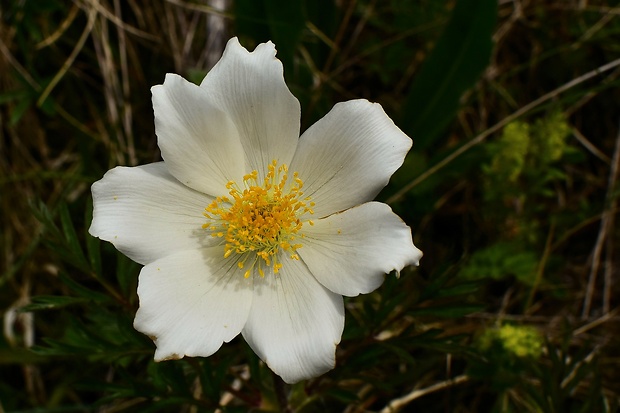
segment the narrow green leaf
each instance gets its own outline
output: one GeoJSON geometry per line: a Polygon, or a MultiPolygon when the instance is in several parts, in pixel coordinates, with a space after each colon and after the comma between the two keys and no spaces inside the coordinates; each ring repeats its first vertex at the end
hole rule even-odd
{"type": "Polygon", "coordinates": [[[67,205],[63,203],[61,203],[58,208],[59,213],[63,232],[65,239],[70,250],[80,261],[85,261],[83,252],[69,212],[67,205]]]}
{"type": "Polygon", "coordinates": [[[92,198],[88,197],[85,213],[85,228],[86,232],[85,237],[88,256],[89,262],[98,277],[101,277],[102,271],[102,264],[100,250],[100,241],[88,233],[88,229],[92,221],[93,211],[93,207],[92,198]]]}
{"type": "Polygon", "coordinates": [[[38,235],[32,238],[32,239],[24,251],[6,271],[2,274],[0,274],[0,288],[2,288],[5,284],[11,280],[18,274],[22,267],[30,261],[32,256],[39,246],[41,239],[38,235]]]}
{"type": "Polygon", "coordinates": [[[30,364],[45,361],[44,358],[34,353],[28,349],[17,347],[13,348],[0,348],[0,365],[13,364],[30,364]]]}
{"type": "Polygon", "coordinates": [[[26,90],[22,89],[17,89],[15,90],[7,91],[3,93],[0,93],[0,105],[3,104],[17,100],[26,98],[28,97],[28,93],[26,90]]]}
{"type": "Polygon", "coordinates": [[[484,310],[485,307],[481,305],[458,305],[454,306],[428,307],[414,309],[408,312],[410,314],[416,316],[427,315],[437,317],[447,317],[451,318],[453,317],[458,318],[476,312],[484,310]]]}
{"type": "Polygon", "coordinates": [[[450,297],[474,293],[480,289],[482,285],[482,281],[472,281],[458,284],[453,286],[446,287],[436,292],[435,298],[450,297]]]}
{"type": "Polygon", "coordinates": [[[378,343],[385,348],[390,352],[394,353],[398,358],[400,361],[415,365],[416,361],[415,357],[414,357],[405,349],[399,346],[386,341],[378,343]]]}
{"type": "Polygon", "coordinates": [[[11,112],[10,121],[10,125],[16,125],[21,119],[27,110],[32,107],[34,102],[31,98],[25,98],[18,101],[11,112]]]}
{"type": "Polygon", "coordinates": [[[105,302],[110,300],[110,297],[107,295],[90,289],[84,286],[77,282],[65,273],[61,271],[58,276],[61,281],[70,289],[75,293],[80,296],[89,300],[97,302],[105,302]]]}
{"type": "Polygon", "coordinates": [[[236,0],[234,4],[234,8],[237,33],[247,36],[258,42],[272,41],[277,45],[278,57],[283,63],[286,72],[292,73],[293,67],[293,58],[305,27],[305,17],[301,1],[277,0],[236,0]]]}
{"type": "Polygon", "coordinates": [[[235,23],[236,33],[242,36],[247,36],[257,41],[264,41],[269,40],[269,29],[268,29],[266,13],[263,1],[249,0],[236,0],[233,4],[233,10],[235,18],[235,23]]]}
{"type": "Polygon", "coordinates": [[[139,265],[118,251],[117,256],[116,276],[120,290],[124,297],[128,297],[135,293],[136,288],[137,276],[139,272],[139,265]]]}
{"type": "Polygon", "coordinates": [[[497,0],[459,0],[454,8],[449,22],[433,50],[421,68],[409,90],[404,112],[403,127],[414,139],[418,150],[429,147],[453,119],[457,111],[461,95],[475,83],[484,68],[488,65],[492,49],[492,36],[497,14],[497,0]]]}
{"type": "Polygon", "coordinates": [[[293,61],[305,24],[305,20],[301,1],[277,0],[269,0],[265,2],[265,8],[271,36],[273,41],[278,46],[278,58],[282,61],[285,68],[285,73],[293,73],[293,61]]]}
{"type": "Polygon", "coordinates": [[[332,397],[345,403],[350,404],[359,402],[359,397],[356,393],[337,387],[333,387],[327,391],[326,394],[327,397],[332,397]]]}
{"type": "Polygon", "coordinates": [[[87,302],[88,300],[84,298],[79,297],[63,296],[36,296],[31,299],[31,303],[20,308],[20,312],[30,312],[35,311],[57,309],[76,304],[81,304],[87,302]]]}
{"type": "Polygon", "coordinates": [[[40,200],[32,201],[29,204],[31,211],[37,220],[44,226],[44,230],[47,236],[54,239],[58,240],[62,238],[62,235],[58,229],[55,224],[53,215],[47,206],[44,202],[40,200]]]}

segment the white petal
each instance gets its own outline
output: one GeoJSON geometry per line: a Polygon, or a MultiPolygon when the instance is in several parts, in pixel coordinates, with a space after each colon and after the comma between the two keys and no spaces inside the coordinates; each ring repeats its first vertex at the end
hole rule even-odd
{"type": "Polygon", "coordinates": [[[159,148],[171,174],[184,184],[199,191],[215,196],[227,194],[226,183],[231,180],[241,183],[245,168],[244,152],[235,126],[229,117],[214,102],[205,90],[174,74],[167,74],[163,85],[154,86],[152,90],[155,125],[159,148]]]}
{"type": "Polygon", "coordinates": [[[318,376],[333,368],[335,364],[335,349],[340,340],[344,325],[344,310],[342,297],[329,291],[319,284],[300,261],[286,259],[283,267],[278,274],[265,274],[264,278],[255,275],[254,284],[254,296],[248,321],[242,332],[245,339],[260,358],[287,383],[292,383],[318,376]]]}
{"type": "Polygon", "coordinates": [[[299,103],[289,90],[284,81],[282,63],[275,58],[276,49],[271,42],[261,44],[251,53],[241,46],[236,38],[231,38],[228,43],[221,59],[206,76],[200,85],[232,120],[239,133],[249,166],[248,172],[255,170],[259,171],[259,178],[272,160],[289,165],[299,139],[300,107],[299,103]]]}
{"type": "Polygon", "coordinates": [[[323,217],[332,213],[341,211],[372,199],[388,182],[390,177],[402,164],[405,156],[412,144],[412,140],[400,130],[385,113],[380,105],[363,100],[356,100],[336,104],[328,114],[313,125],[302,135],[297,151],[289,169],[297,171],[304,184],[304,193],[312,198],[316,204],[314,210],[317,217],[323,217]]]}
{"type": "Polygon", "coordinates": [[[155,361],[180,358],[184,356],[209,356],[219,349],[223,342],[228,342],[238,335],[246,322],[252,301],[252,278],[245,279],[233,262],[223,259],[223,250],[220,246],[201,250],[183,251],[161,259],[145,266],[140,273],[138,289],[140,304],[134,323],[135,328],[153,339],[157,347],[155,361]]]}
{"type": "Polygon", "coordinates": [[[422,254],[413,244],[410,228],[384,203],[370,202],[323,219],[315,220],[313,226],[304,225],[304,237],[303,246],[296,251],[319,282],[333,292],[348,296],[354,296],[372,291],[382,284],[385,274],[393,270],[400,271],[407,265],[418,265],[422,254]]]}
{"type": "Polygon", "coordinates": [[[201,226],[207,221],[203,215],[204,209],[213,199],[181,184],[168,172],[164,162],[135,167],[117,167],[107,172],[101,180],[93,184],[92,188],[94,207],[93,220],[89,231],[91,235],[113,243],[117,249],[138,263],[145,264],[175,252],[203,247],[215,242],[201,226]]]}

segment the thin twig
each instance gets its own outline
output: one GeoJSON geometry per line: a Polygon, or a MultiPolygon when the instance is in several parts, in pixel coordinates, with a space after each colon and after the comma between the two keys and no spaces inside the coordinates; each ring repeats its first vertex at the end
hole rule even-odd
{"type": "MultiPolygon", "coordinates": [[[[127,45],[125,31],[122,27],[117,26],[121,75],[122,93],[122,120],[127,146],[127,151],[130,165],[135,165],[138,163],[135,151],[132,127],[132,107],[130,101],[130,84],[127,57],[127,45]]],[[[122,8],[119,0],[114,0],[114,10],[119,19],[122,20],[122,8]]]]}
{"type": "Polygon", "coordinates": [[[310,21],[306,21],[305,24],[307,29],[327,46],[331,49],[336,49],[337,45],[332,41],[330,37],[323,32],[315,25],[310,21]]]}
{"type": "Polygon", "coordinates": [[[587,150],[600,159],[609,165],[611,162],[610,158],[590,142],[577,128],[573,127],[572,132],[576,138],[587,150]]]}
{"type": "Polygon", "coordinates": [[[615,82],[620,75],[620,70],[616,69],[612,73],[608,74],[604,79],[603,78],[597,88],[590,90],[583,94],[581,98],[564,110],[565,115],[567,118],[578,111],[581,108],[599,94],[599,91],[604,89],[611,84],[615,82]]]}
{"type": "Polygon", "coordinates": [[[608,211],[604,211],[601,219],[599,232],[597,238],[592,255],[592,262],[584,299],[582,313],[582,319],[585,319],[589,317],[596,280],[600,263],[600,258],[605,239],[607,235],[609,215],[608,211]]]}
{"type": "MultiPolygon", "coordinates": [[[[0,51],[17,72],[29,83],[34,90],[38,92],[42,89],[38,82],[29,74],[28,70],[23,67],[14,57],[11,53],[9,49],[0,37],[0,51]]],[[[88,136],[95,137],[94,132],[89,129],[83,124],[81,123],[65,110],[56,102],[55,109],[58,114],[72,125],[88,136]]]]}
{"type": "Polygon", "coordinates": [[[78,13],[80,9],[74,4],[69,11],[68,15],[63,21],[60,25],[52,34],[36,44],[35,48],[38,50],[48,46],[56,42],[71,25],[78,13]]]}
{"type": "Polygon", "coordinates": [[[107,122],[99,122],[100,135],[105,136],[108,132],[110,125],[114,130],[114,135],[119,146],[120,150],[114,152],[117,164],[126,164],[125,155],[128,154],[125,136],[120,124],[120,111],[123,106],[118,77],[111,47],[108,26],[108,20],[104,19],[100,19],[98,23],[94,28],[94,35],[92,36],[93,44],[103,81],[103,91],[104,99],[107,109],[107,122]]]}
{"type": "MultiPolygon", "coordinates": [[[[597,214],[597,215],[584,219],[576,225],[568,230],[564,232],[562,236],[556,240],[552,246],[552,251],[557,250],[560,246],[566,242],[573,236],[588,226],[593,224],[597,221],[601,220],[604,214],[597,214]]],[[[610,212],[614,214],[618,212],[614,207],[614,209],[610,208],[610,212]]]]}
{"type": "MultiPolygon", "coordinates": [[[[609,181],[606,196],[606,203],[608,218],[608,224],[610,229],[614,228],[615,215],[611,211],[616,210],[617,199],[614,195],[620,167],[620,128],[619,126],[610,173],[609,181]]],[[[603,310],[604,314],[610,312],[610,305],[612,285],[614,241],[615,240],[610,230],[610,234],[607,238],[607,251],[604,269],[604,281],[603,310]]]]}
{"type": "Polygon", "coordinates": [[[41,106],[47,98],[51,92],[61,79],[62,79],[73,63],[75,59],[84,46],[86,40],[90,34],[96,21],[97,11],[95,8],[90,8],[88,15],[88,22],[82,34],[70,55],[64,63],[61,68],[54,77],[42,93],[37,101],[37,106],[41,106]]]}
{"type": "MultiPolygon", "coordinates": [[[[604,268],[604,279],[603,302],[603,314],[610,312],[611,300],[611,294],[613,282],[613,267],[614,243],[614,238],[612,233],[607,238],[607,244],[604,268]]],[[[615,217],[613,213],[609,213],[609,221],[608,223],[610,228],[614,228],[615,222],[615,217]]]]}
{"type": "Polygon", "coordinates": [[[98,14],[102,16],[110,22],[126,31],[144,39],[156,42],[160,41],[159,37],[136,28],[124,22],[103,6],[102,6],[98,0],[86,0],[82,3],[74,0],[79,7],[86,11],[90,11],[94,8],[98,14]]]}
{"type": "Polygon", "coordinates": [[[232,19],[234,14],[223,11],[216,7],[209,5],[203,5],[194,3],[186,2],[179,0],[164,0],[168,3],[190,10],[198,11],[206,14],[210,14],[217,15],[222,17],[232,19]]]}
{"type": "Polygon", "coordinates": [[[560,388],[565,389],[572,380],[576,377],[579,372],[579,369],[585,364],[589,363],[593,360],[595,355],[599,352],[600,348],[599,346],[596,346],[590,354],[589,354],[583,359],[575,363],[573,367],[569,373],[565,376],[560,385],[560,388]]]}
{"type": "Polygon", "coordinates": [[[471,148],[481,143],[490,135],[499,130],[509,123],[545,102],[570,89],[600,74],[620,65],[620,58],[619,58],[572,80],[544,95],[515,111],[462,146],[410,182],[389,198],[386,202],[390,204],[398,201],[413,188],[444,167],[471,148]]]}
{"type": "Polygon", "coordinates": [[[357,2],[356,0],[349,0],[346,10],[333,42],[336,47],[331,49],[329,54],[324,65],[322,72],[326,74],[329,70],[338,52],[342,51],[342,45],[341,43],[348,25],[348,23],[355,9],[357,2]]]}
{"type": "Polygon", "coordinates": [[[524,310],[526,314],[530,313],[530,307],[533,301],[537,289],[540,284],[548,258],[550,255],[555,226],[552,221],[549,231],[545,245],[544,251],[537,268],[536,277],[530,291],[524,310]]]}
{"type": "Polygon", "coordinates": [[[8,46],[4,42],[0,36],[0,52],[13,67],[22,77],[25,80],[30,84],[35,91],[40,90],[40,86],[36,81],[30,74],[28,70],[21,65],[20,63],[13,55],[10,51],[8,46]]]}
{"type": "Polygon", "coordinates": [[[572,334],[573,336],[577,336],[586,332],[596,327],[609,321],[614,319],[620,312],[620,308],[617,308],[614,310],[606,313],[602,316],[579,328],[574,330],[572,334]]]}
{"type": "MultiPolygon", "coordinates": [[[[608,235],[613,227],[614,218],[615,202],[613,195],[616,184],[620,160],[620,126],[619,128],[615,148],[610,170],[604,210],[602,214],[601,222],[599,231],[592,255],[592,262],[584,299],[582,314],[582,318],[588,318],[590,311],[598,272],[600,265],[603,248],[606,242],[613,237],[608,235]]],[[[612,271],[611,250],[608,249],[610,253],[606,256],[603,295],[603,314],[609,312],[610,304],[612,277],[612,271]]]]}
{"type": "Polygon", "coordinates": [[[468,375],[461,375],[452,379],[437,383],[426,388],[415,390],[404,396],[393,400],[385,407],[379,413],[395,413],[401,410],[405,406],[414,400],[428,394],[448,388],[458,384],[463,383],[469,380],[468,375]]]}
{"type": "Polygon", "coordinates": [[[340,56],[338,57],[342,60],[345,60],[352,50],[354,46],[359,39],[360,34],[363,32],[364,28],[368,21],[373,15],[376,0],[372,0],[364,6],[364,12],[351,33],[347,34],[348,43],[345,48],[341,48],[340,56]]]}
{"type": "Polygon", "coordinates": [[[288,401],[288,398],[286,392],[286,385],[280,376],[272,372],[273,381],[275,394],[282,413],[292,413],[291,407],[288,401]]]}

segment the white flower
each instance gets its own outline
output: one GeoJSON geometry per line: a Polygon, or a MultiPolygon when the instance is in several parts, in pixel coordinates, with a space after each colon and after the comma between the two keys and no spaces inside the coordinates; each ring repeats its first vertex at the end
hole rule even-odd
{"type": "Polygon", "coordinates": [[[164,84],[152,88],[156,133],[164,161],[137,167],[115,167],[93,185],[94,213],[90,234],[113,243],[117,249],[144,266],[140,273],[138,291],[140,306],[133,326],[153,339],[156,345],[155,359],[159,361],[187,356],[209,356],[240,333],[268,367],[290,383],[319,375],[335,367],[335,349],[340,340],[344,324],[343,297],[371,292],[382,284],[385,273],[418,263],[422,253],[413,245],[410,228],[384,204],[371,201],[402,162],[412,143],[386,115],[380,106],[361,99],[338,104],[299,138],[300,104],[285,85],[282,65],[276,58],[273,43],[260,44],[253,53],[246,51],[235,37],[228,42],[223,56],[198,87],[173,74],[167,74],[164,84]]]}

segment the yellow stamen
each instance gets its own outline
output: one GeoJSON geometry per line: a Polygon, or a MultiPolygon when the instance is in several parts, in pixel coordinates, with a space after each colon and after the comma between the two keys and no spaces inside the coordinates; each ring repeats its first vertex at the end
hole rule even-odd
{"type": "Polygon", "coordinates": [[[247,260],[251,263],[243,275],[248,279],[256,265],[258,274],[263,278],[265,274],[263,266],[272,268],[273,273],[278,273],[283,265],[280,261],[280,252],[286,253],[291,259],[299,260],[296,250],[301,248],[302,244],[292,242],[297,236],[304,237],[300,232],[305,222],[314,225],[313,221],[300,219],[305,213],[313,214],[314,203],[307,197],[303,197],[303,182],[299,177],[297,172],[293,173],[293,180],[290,184],[287,165],[278,165],[274,159],[268,166],[267,173],[260,186],[258,179],[258,172],[255,170],[243,176],[243,190],[233,181],[227,182],[226,187],[229,191],[230,198],[225,196],[218,197],[206,207],[204,215],[209,221],[201,227],[210,230],[212,236],[222,238],[225,243],[224,258],[228,258],[234,253],[241,255],[237,265],[239,269],[243,269],[247,260]]]}

